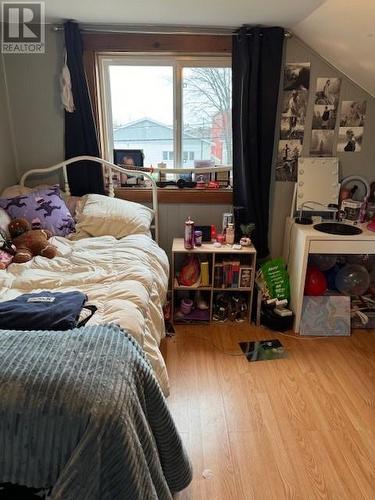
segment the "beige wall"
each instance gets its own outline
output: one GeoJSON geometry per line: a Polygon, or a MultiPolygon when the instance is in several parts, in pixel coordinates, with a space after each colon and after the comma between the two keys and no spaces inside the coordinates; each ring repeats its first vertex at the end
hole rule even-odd
{"type": "Polygon", "coordinates": [[[31,168],[37,168],[50,166],[62,160],[64,156],[63,137],[63,111],[60,103],[59,76],[62,64],[63,34],[51,31],[51,26],[46,26],[46,53],[33,55],[4,55],[5,67],[9,89],[9,94],[17,149],[18,167],[20,174],[31,168]]]}
{"type": "MultiPolygon", "coordinates": [[[[307,157],[309,153],[314,97],[314,91],[317,77],[340,77],[342,80],[339,110],[342,100],[367,100],[367,108],[362,151],[358,153],[338,153],[341,177],[354,174],[365,176],[370,181],[375,180],[375,142],[374,138],[375,128],[375,99],[316,54],[295,36],[287,41],[285,53],[285,62],[311,62],[310,92],[306,120],[306,129],[303,146],[302,155],[307,157]]],[[[271,252],[273,256],[281,256],[285,220],[290,211],[294,184],[285,182],[274,182],[271,188],[271,194],[272,198],[270,220],[270,240],[271,252]]],[[[275,141],[275,153],[277,146],[277,141],[275,141]]],[[[338,130],[336,128],[336,140],[338,130]]],[[[337,128],[339,124],[337,119],[337,128]]]]}
{"type": "Polygon", "coordinates": [[[14,158],[8,109],[8,103],[6,90],[4,69],[3,65],[3,61],[0,54],[0,132],[0,191],[5,187],[15,183],[17,177],[15,167],[15,160],[14,158]]]}
{"type": "MultiPolygon", "coordinates": [[[[46,44],[47,50],[45,55],[4,55],[5,65],[7,75],[18,156],[18,168],[21,173],[31,168],[49,166],[63,159],[63,112],[60,105],[59,94],[59,75],[62,63],[63,34],[54,32],[47,26],[46,33],[46,44]]],[[[313,92],[316,76],[339,76],[343,79],[342,86],[341,99],[367,99],[368,103],[363,149],[361,153],[339,155],[342,175],[355,174],[363,174],[373,181],[375,160],[375,142],[373,138],[375,130],[375,100],[332,67],[295,37],[286,43],[286,62],[311,62],[311,87],[306,126],[306,133],[303,154],[308,154],[312,116],[313,92]]],[[[164,248],[168,251],[173,235],[182,236],[184,219],[190,214],[196,221],[203,224],[220,222],[222,213],[229,207],[200,205],[191,207],[183,205],[164,205],[161,210],[161,241],[164,248]]],[[[271,208],[270,242],[272,254],[276,256],[281,254],[285,217],[289,214],[293,185],[289,183],[274,183],[271,188],[272,203],[271,208]]],[[[0,161],[9,165],[8,175],[12,178],[13,173],[10,159],[4,161],[4,154],[0,161]]],[[[0,130],[4,124],[0,122],[0,130]]],[[[4,140],[0,138],[1,145],[4,140]]]]}

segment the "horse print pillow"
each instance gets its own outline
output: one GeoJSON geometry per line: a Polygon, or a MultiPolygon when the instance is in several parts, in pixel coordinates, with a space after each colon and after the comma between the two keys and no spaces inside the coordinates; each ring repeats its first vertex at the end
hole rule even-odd
{"type": "Polygon", "coordinates": [[[71,214],[62,198],[61,198],[59,186],[50,186],[52,187],[36,190],[24,195],[11,198],[0,198],[0,207],[7,211],[7,212],[12,219],[17,218],[23,218],[27,219],[34,229],[46,229],[52,232],[53,235],[60,236],[66,236],[75,231],[75,224],[71,214]]]}

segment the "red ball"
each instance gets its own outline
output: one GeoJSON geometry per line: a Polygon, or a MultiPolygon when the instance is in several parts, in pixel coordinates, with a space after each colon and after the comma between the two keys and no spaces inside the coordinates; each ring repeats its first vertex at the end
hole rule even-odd
{"type": "Polygon", "coordinates": [[[304,294],[310,296],[318,296],[323,294],[327,289],[327,280],[325,275],[318,268],[314,267],[308,267],[306,272],[305,289],[304,294]]]}

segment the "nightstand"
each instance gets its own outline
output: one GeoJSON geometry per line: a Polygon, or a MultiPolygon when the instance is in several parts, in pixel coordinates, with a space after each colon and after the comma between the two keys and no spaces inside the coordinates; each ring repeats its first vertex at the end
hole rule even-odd
{"type": "Polygon", "coordinates": [[[233,249],[231,245],[223,245],[217,248],[211,243],[203,243],[191,250],[185,249],[183,238],[174,238],[172,248],[172,319],[174,324],[184,323],[195,324],[201,324],[222,321],[233,321],[233,325],[242,320],[250,321],[253,295],[253,291],[256,268],[256,251],[254,246],[244,247],[239,250],[233,249]],[[190,286],[181,285],[178,279],[178,272],[189,254],[197,257],[202,271],[200,282],[190,286]],[[180,307],[183,299],[193,301],[194,305],[190,313],[182,315],[180,307]],[[197,308],[197,302],[208,305],[206,310],[197,308]]]}

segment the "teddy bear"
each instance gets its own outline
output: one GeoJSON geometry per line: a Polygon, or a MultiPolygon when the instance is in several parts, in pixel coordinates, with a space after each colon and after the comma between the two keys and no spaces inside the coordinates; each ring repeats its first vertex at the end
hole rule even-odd
{"type": "Polygon", "coordinates": [[[12,239],[12,243],[17,248],[13,259],[13,263],[24,263],[30,261],[33,256],[40,255],[51,259],[57,255],[57,248],[48,242],[48,239],[53,235],[49,230],[39,229],[32,230],[30,223],[26,219],[20,218],[15,218],[9,224],[8,229],[12,239]]]}

